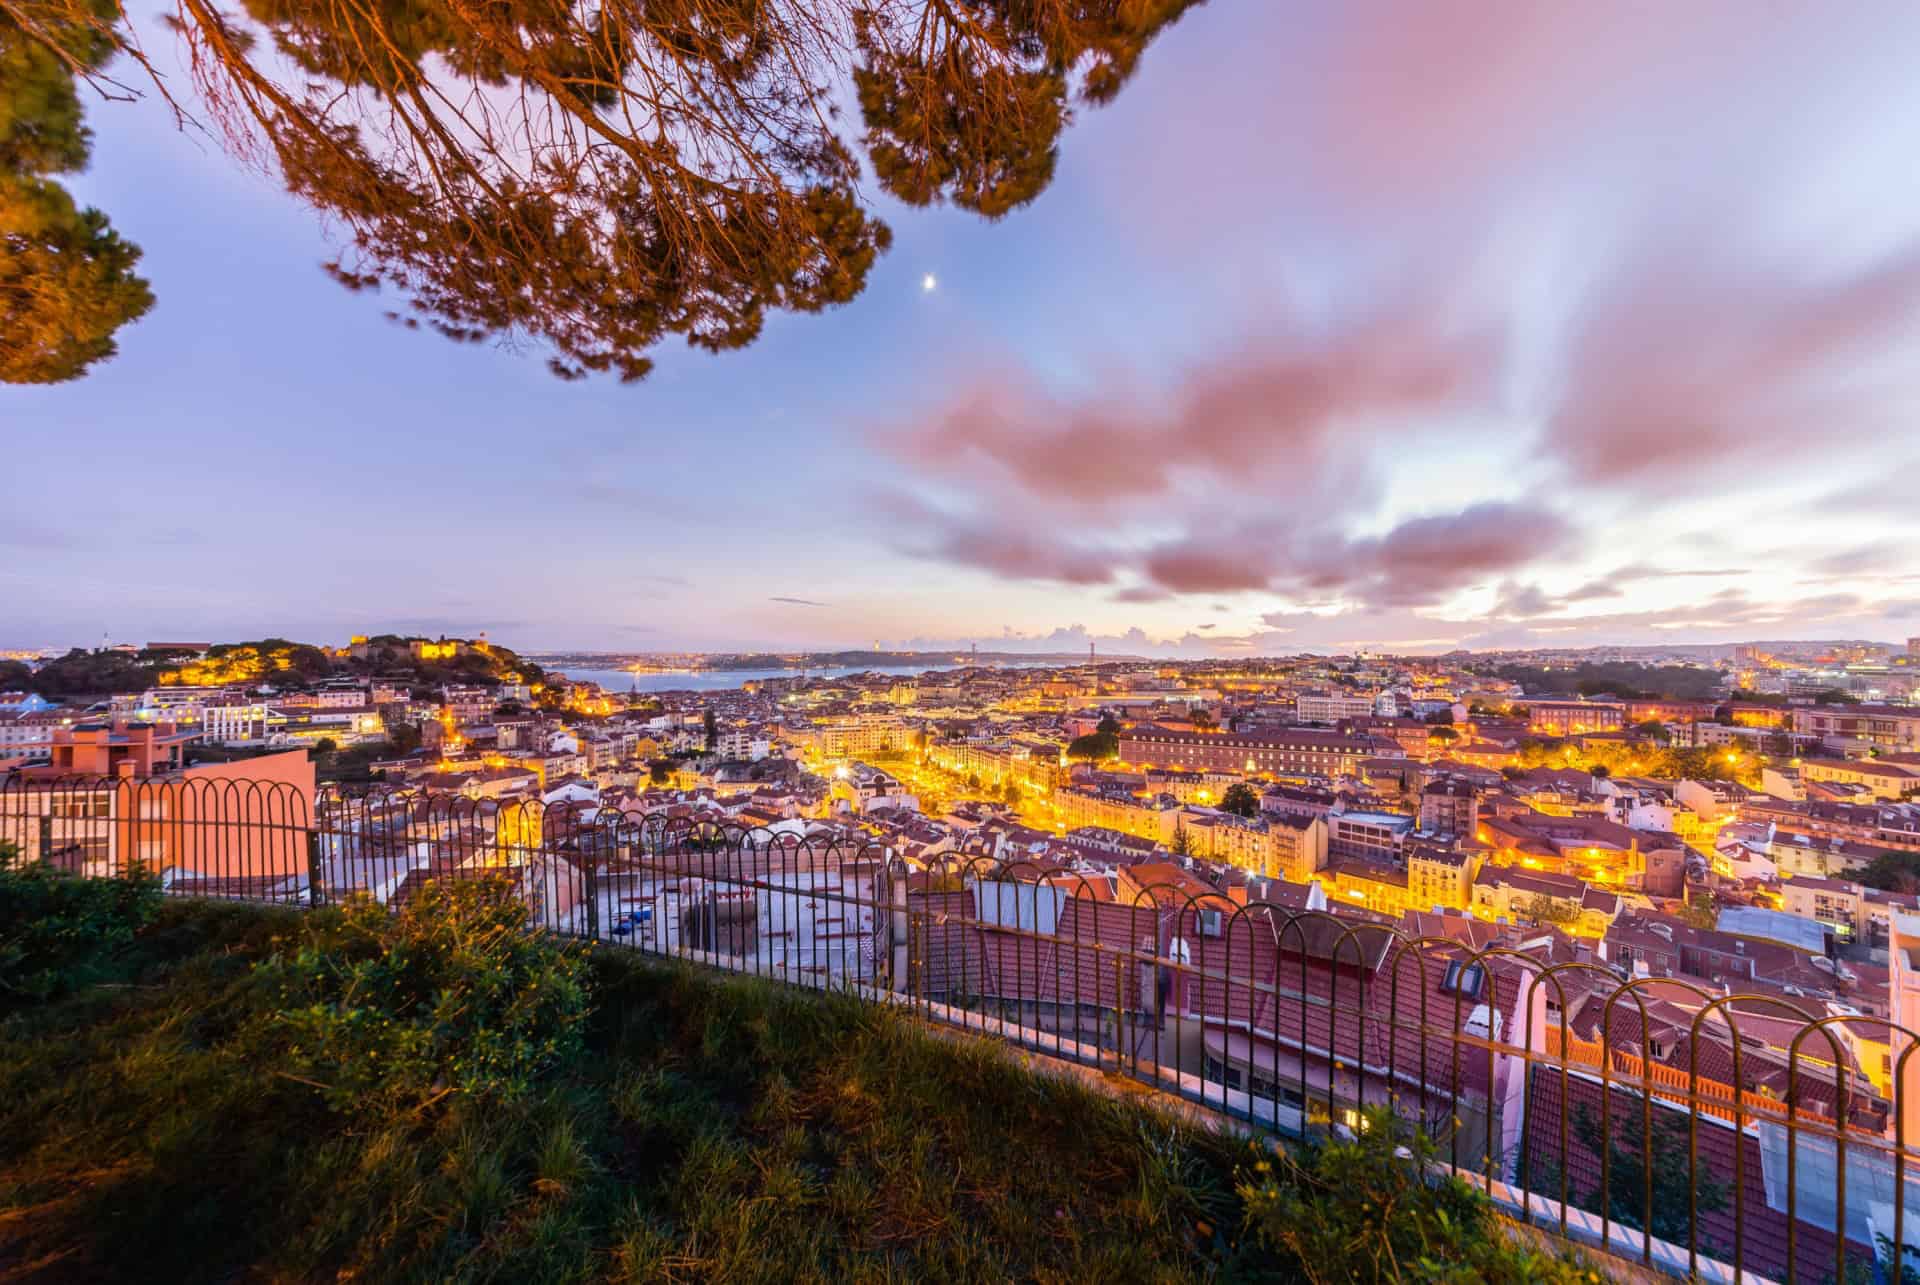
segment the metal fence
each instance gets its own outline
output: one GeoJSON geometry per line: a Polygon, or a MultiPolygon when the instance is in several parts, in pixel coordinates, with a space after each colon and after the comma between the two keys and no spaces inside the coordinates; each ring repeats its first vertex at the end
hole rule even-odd
{"type": "Polygon", "coordinates": [[[1546,964],[1522,951],[1405,934],[1388,925],[1164,885],[1121,893],[1107,876],[955,855],[912,869],[880,844],[810,841],[796,824],[764,830],[561,803],[550,806],[382,789],[309,795],[286,785],[241,780],[37,779],[0,779],[0,843],[84,875],[114,876],[136,862],[159,873],[167,894],[317,906],[360,895],[397,908],[433,879],[506,878],[543,930],[805,986],[843,989],[1047,1055],[1124,1074],[1260,1129],[1293,1136],[1365,1127],[1364,1109],[1385,1105],[1435,1138],[1444,1168],[1482,1187],[1514,1214],[1662,1270],[1709,1279],[1907,1280],[1919,1235],[1903,1235],[1916,1158],[1906,1139],[1913,1034],[1886,1017],[1798,994],[1735,994],[1686,978],[1625,978],[1594,962],[1546,964]]]}

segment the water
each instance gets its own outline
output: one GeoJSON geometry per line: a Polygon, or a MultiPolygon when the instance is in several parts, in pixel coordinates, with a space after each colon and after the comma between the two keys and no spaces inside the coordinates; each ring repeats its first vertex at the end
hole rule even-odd
{"type": "Polygon", "coordinates": [[[746,681],[776,677],[797,677],[804,673],[807,677],[832,679],[865,672],[909,678],[932,670],[948,670],[962,667],[920,664],[908,666],[868,666],[848,668],[786,669],[755,669],[634,674],[624,670],[557,667],[571,679],[596,682],[610,692],[724,691],[737,689],[746,681]]]}

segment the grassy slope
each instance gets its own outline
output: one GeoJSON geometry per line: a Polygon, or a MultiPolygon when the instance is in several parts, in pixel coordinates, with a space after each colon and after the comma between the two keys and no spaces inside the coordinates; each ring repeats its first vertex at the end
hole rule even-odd
{"type": "Polygon", "coordinates": [[[520,1107],[477,1111],[452,1098],[422,1118],[366,1119],[328,1113],[313,1089],[223,1051],[223,1041],[254,1003],[244,976],[283,922],[256,909],[172,906],[128,962],[128,985],[0,1019],[0,1280],[243,1280],[392,1279],[836,1281],[927,1280],[1155,1281],[1248,1276],[1248,1265],[1220,1233],[1240,1226],[1230,1146],[1076,1086],[1023,1072],[991,1048],[934,1039],[899,1017],[855,1004],[609,955],[597,960],[598,1009],[587,1063],[520,1107]]]}

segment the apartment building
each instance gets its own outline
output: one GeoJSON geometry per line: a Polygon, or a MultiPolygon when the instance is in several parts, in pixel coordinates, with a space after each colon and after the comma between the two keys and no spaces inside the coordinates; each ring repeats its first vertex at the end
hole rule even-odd
{"type": "Polygon", "coordinates": [[[314,767],[305,749],[267,755],[237,763],[184,766],[182,752],[194,735],[166,724],[119,723],[77,725],[55,733],[49,765],[0,775],[0,839],[15,845],[27,860],[45,859],[91,876],[113,875],[135,860],[171,879],[236,881],[305,878],[308,857],[306,827],[312,818],[315,789],[314,767]]]}
{"type": "Polygon", "coordinates": [[[1619,731],[1626,726],[1626,707],[1618,703],[1558,700],[1529,701],[1529,730],[1532,735],[1562,738],[1590,734],[1619,731]]]}
{"type": "Polygon", "coordinates": [[[1379,702],[1376,694],[1335,689],[1330,691],[1316,691],[1302,692],[1296,697],[1295,706],[1296,717],[1303,723],[1334,723],[1343,719],[1364,717],[1373,715],[1379,702]]]}
{"type": "Polygon", "coordinates": [[[1920,769],[1893,763],[1885,763],[1872,759],[1845,759],[1812,757],[1804,759],[1799,763],[1799,774],[1801,782],[1823,782],[1862,786],[1875,801],[1897,801],[1920,789],[1920,769]]]}
{"type": "Polygon", "coordinates": [[[1053,798],[1060,824],[1069,831],[1091,826],[1110,829],[1167,844],[1171,843],[1180,820],[1180,803],[1170,795],[1161,794],[1144,799],[1123,790],[1097,787],[1071,786],[1057,791],[1053,798]]]}
{"type": "Polygon", "coordinates": [[[1886,752],[1920,752],[1920,706],[1872,705],[1807,705],[1794,707],[1792,711],[1794,737],[1820,741],[1832,749],[1849,754],[1876,750],[1886,752]]]}

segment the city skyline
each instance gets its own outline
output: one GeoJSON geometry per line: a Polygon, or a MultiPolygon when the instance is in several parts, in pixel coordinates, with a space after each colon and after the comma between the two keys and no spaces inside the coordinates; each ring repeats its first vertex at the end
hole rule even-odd
{"type": "MultiPolygon", "coordinates": [[[[819,316],[776,316],[755,348],[716,356],[667,347],[645,383],[555,382],[539,356],[400,332],[316,269],[329,248],[309,212],[156,111],[90,101],[95,167],[72,186],[143,245],[161,303],[85,381],[4,393],[16,486],[0,528],[3,647],[174,637],[339,639],[371,629],[490,636],[513,647],[678,650],[985,647],[1191,656],[1830,638],[1904,639],[1920,632],[1920,505],[1913,504],[1920,215],[1906,175],[1920,123],[1903,75],[1920,49],[1920,14],[1892,4],[1751,11],[1714,3],[1658,17],[1512,6],[1347,7],[1335,14],[1211,4],[1185,16],[1154,45],[1120,98],[1067,131],[1052,189],[999,223],[875,199],[896,237],[859,299],[819,316]],[[101,510],[74,503],[73,482],[113,497],[101,510]]],[[[164,65],[173,45],[156,25],[146,32],[164,65]]]]}

